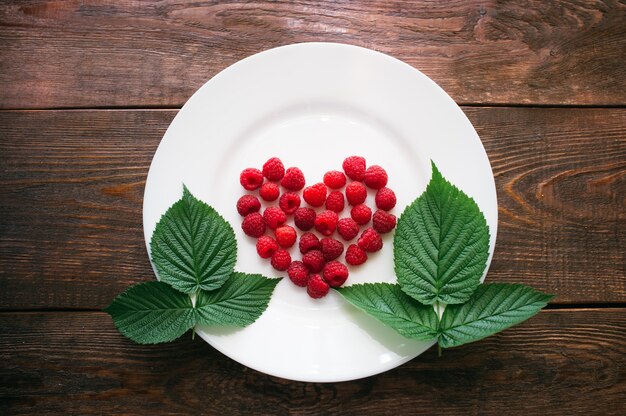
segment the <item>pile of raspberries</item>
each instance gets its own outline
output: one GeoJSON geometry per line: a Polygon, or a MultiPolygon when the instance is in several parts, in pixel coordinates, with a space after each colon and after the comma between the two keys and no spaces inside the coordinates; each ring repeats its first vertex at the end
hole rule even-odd
{"type": "Polygon", "coordinates": [[[347,266],[338,260],[344,252],[344,242],[349,243],[344,256],[345,262],[354,267],[366,262],[369,254],[379,251],[384,244],[380,235],[392,231],[396,225],[396,217],[389,212],[396,204],[396,194],[387,187],[388,175],[382,167],[375,165],[367,167],[365,158],[351,155],[342,162],[343,172],[334,170],[325,173],[322,182],[306,187],[304,173],[297,167],[285,168],[281,160],[275,157],[269,159],[261,169],[247,168],[240,173],[240,184],[248,191],[257,191],[260,198],[269,203],[278,201],[278,206],[265,204],[264,210],[258,197],[253,194],[243,195],[237,202],[237,211],[243,217],[242,228],[245,234],[256,239],[256,249],[261,258],[270,259],[272,266],[279,271],[287,271],[290,280],[298,286],[305,287],[312,298],[323,298],[329,291],[330,287],[339,287],[347,280],[349,273],[347,266]],[[376,212],[365,204],[369,189],[375,191],[376,212]],[[293,260],[289,251],[296,243],[302,256],[300,260],[293,260]],[[344,211],[348,212],[349,216],[339,217],[344,211]],[[293,227],[287,223],[293,218],[293,227]],[[300,236],[294,227],[302,231],[300,236]]]}

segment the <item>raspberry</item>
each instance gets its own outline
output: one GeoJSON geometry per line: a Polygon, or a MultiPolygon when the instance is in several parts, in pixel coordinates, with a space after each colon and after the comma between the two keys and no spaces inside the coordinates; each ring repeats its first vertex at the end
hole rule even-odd
{"type": "Polygon", "coordinates": [[[332,287],[338,287],[342,285],[347,280],[349,273],[347,267],[343,264],[338,261],[331,261],[326,264],[323,270],[323,277],[326,282],[332,287]]]}
{"type": "Polygon", "coordinates": [[[305,180],[304,176],[302,172],[299,168],[291,167],[286,170],[286,172],[284,176],[280,183],[285,188],[292,191],[298,191],[302,189],[305,184],[305,180]]]}
{"type": "Polygon", "coordinates": [[[301,201],[300,196],[295,193],[288,192],[282,195],[279,200],[279,205],[282,210],[287,214],[292,214],[299,208],[301,201]]]}
{"type": "Polygon", "coordinates": [[[245,217],[247,215],[254,212],[258,212],[261,206],[260,202],[255,196],[251,195],[243,195],[237,202],[237,210],[240,215],[245,217]]]}
{"type": "Polygon", "coordinates": [[[274,183],[270,182],[265,182],[261,187],[259,191],[260,197],[266,201],[272,201],[276,200],[279,196],[280,192],[278,185],[274,183]]]}
{"type": "Polygon", "coordinates": [[[288,251],[282,249],[278,249],[273,255],[271,259],[271,264],[275,269],[279,271],[286,271],[291,263],[291,257],[288,251]]]}
{"type": "Polygon", "coordinates": [[[339,191],[332,191],[327,197],[325,206],[327,210],[330,210],[338,213],[342,211],[345,207],[345,203],[343,194],[339,191]]]}
{"type": "Polygon", "coordinates": [[[348,264],[356,266],[365,263],[368,257],[366,252],[356,244],[351,244],[346,251],[345,259],[348,264]]]}
{"type": "Polygon", "coordinates": [[[334,189],[339,189],[346,185],[346,178],[343,172],[336,171],[330,171],[324,174],[323,181],[329,188],[334,189]]]}
{"type": "Polygon", "coordinates": [[[287,270],[288,275],[290,279],[294,284],[298,286],[303,287],[307,286],[308,276],[309,278],[309,272],[306,266],[300,261],[293,261],[290,265],[287,270]]]}
{"type": "Polygon", "coordinates": [[[356,237],[359,231],[359,225],[351,218],[343,218],[338,221],[337,228],[338,232],[344,240],[349,241],[356,237]]]}
{"type": "Polygon", "coordinates": [[[312,250],[320,250],[321,246],[320,247],[320,242],[318,238],[315,234],[311,233],[305,233],[300,237],[299,248],[301,253],[304,254],[312,250]]]}
{"type": "Polygon", "coordinates": [[[335,230],[337,225],[338,219],[337,213],[330,211],[322,211],[315,219],[315,229],[323,235],[326,236],[330,236],[335,230]]]}
{"type": "Polygon", "coordinates": [[[272,257],[275,252],[279,249],[278,243],[272,238],[264,235],[260,237],[257,241],[256,246],[257,252],[261,258],[266,259],[272,257]]]}
{"type": "Polygon", "coordinates": [[[273,181],[280,181],[284,177],[285,173],[285,169],[283,164],[280,159],[275,157],[271,157],[263,166],[262,173],[268,180],[273,181]]]}
{"type": "Polygon", "coordinates": [[[307,291],[308,295],[312,298],[317,299],[321,298],[327,295],[329,291],[329,285],[322,278],[319,274],[314,274],[309,277],[307,284],[307,291]]]}
{"type": "Polygon", "coordinates": [[[393,190],[389,189],[390,188],[383,187],[376,192],[375,199],[376,206],[380,209],[386,211],[391,210],[396,204],[396,196],[393,190]]]}
{"type": "Polygon", "coordinates": [[[365,173],[364,182],[368,187],[375,189],[380,189],[386,186],[388,179],[387,173],[382,167],[375,165],[368,167],[365,173]]]}
{"type": "Polygon", "coordinates": [[[373,228],[378,232],[382,234],[387,233],[394,229],[396,225],[396,217],[392,214],[389,213],[382,210],[377,210],[373,216],[373,228]]]}
{"type": "Polygon", "coordinates": [[[263,181],[263,175],[259,169],[253,168],[246,168],[241,172],[240,177],[240,182],[243,187],[247,190],[251,191],[257,189],[262,185],[263,181]]]}
{"type": "Polygon", "coordinates": [[[285,213],[281,209],[277,207],[269,207],[264,210],[263,217],[268,228],[273,230],[285,223],[287,218],[285,213]]]}
{"type": "Polygon", "coordinates": [[[344,171],[348,177],[354,180],[359,181],[363,180],[366,170],[366,162],[364,158],[359,156],[350,156],[344,160],[342,167],[344,171]]]}
{"type": "Polygon", "coordinates": [[[242,229],[246,235],[257,238],[261,237],[265,233],[266,225],[262,215],[257,212],[247,215],[243,220],[241,226],[242,229]]]}
{"type": "Polygon", "coordinates": [[[339,241],[335,239],[331,238],[322,238],[320,241],[320,245],[323,256],[325,261],[329,261],[334,260],[340,256],[343,252],[344,248],[343,244],[339,241]]]}
{"type": "Polygon", "coordinates": [[[323,268],[325,263],[322,252],[318,250],[311,250],[302,256],[302,261],[312,273],[319,273],[323,268]]]}
{"type": "Polygon", "coordinates": [[[316,215],[315,211],[310,208],[302,207],[304,208],[299,208],[295,211],[294,216],[294,222],[297,227],[303,231],[307,231],[313,228],[316,215]]]}
{"type": "Polygon", "coordinates": [[[383,244],[381,236],[372,228],[367,228],[361,235],[357,243],[359,247],[367,252],[374,252],[378,251],[382,248],[383,244]]]}
{"type": "Polygon", "coordinates": [[[348,184],[345,190],[347,200],[349,204],[355,206],[364,203],[366,199],[367,195],[367,190],[364,185],[360,182],[352,182],[348,184]]]}
{"type": "Polygon", "coordinates": [[[286,248],[292,247],[297,238],[296,232],[294,228],[288,225],[284,225],[276,228],[275,232],[276,240],[281,247],[286,248]]]}
{"type": "Polygon", "coordinates": [[[370,220],[372,216],[371,210],[368,206],[364,204],[360,204],[352,208],[351,213],[352,218],[357,224],[362,225],[367,224],[370,220]]]}
{"type": "Polygon", "coordinates": [[[310,205],[314,207],[319,207],[323,205],[326,199],[327,191],[327,187],[322,183],[317,183],[313,185],[304,189],[303,193],[303,197],[306,202],[310,205]]]}

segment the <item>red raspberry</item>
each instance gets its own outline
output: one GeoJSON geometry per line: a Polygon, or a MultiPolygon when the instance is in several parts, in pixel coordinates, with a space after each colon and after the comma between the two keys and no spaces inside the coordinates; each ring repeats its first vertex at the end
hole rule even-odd
{"type": "Polygon", "coordinates": [[[382,239],[379,233],[372,228],[367,228],[361,235],[357,242],[358,246],[367,252],[374,252],[378,251],[382,248],[383,244],[382,239]]]}
{"type": "Polygon", "coordinates": [[[257,212],[247,215],[243,220],[241,225],[242,229],[246,235],[256,238],[260,237],[264,234],[266,229],[266,225],[262,215],[257,212]]]}
{"type": "Polygon", "coordinates": [[[282,249],[278,249],[273,255],[271,259],[271,264],[275,269],[279,271],[286,271],[291,263],[291,257],[288,251],[282,249]]]}
{"type": "Polygon", "coordinates": [[[348,177],[356,181],[360,181],[363,180],[366,170],[366,161],[363,157],[357,156],[350,156],[344,160],[342,167],[343,167],[344,171],[348,177]]]}
{"type": "Polygon", "coordinates": [[[311,274],[307,283],[307,291],[308,295],[312,298],[317,299],[321,298],[327,295],[329,291],[329,285],[322,278],[319,274],[313,274],[312,276],[311,274]]]}
{"type": "Polygon", "coordinates": [[[322,252],[318,250],[311,250],[302,256],[302,261],[312,273],[319,273],[323,268],[325,263],[322,252]]]}
{"type": "Polygon", "coordinates": [[[319,207],[323,205],[326,199],[327,191],[327,187],[322,183],[317,183],[309,187],[304,188],[303,195],[304,200],[310,205],[314,207],[319,207]]]}
{"type": "Polygon", "coordinates": [[[339,189],[346,185],[346,178],[343,172],[333,170],[335,171],[330,171],[324,174],[323,181],[329,188],[334,189],[339,189]]]}
{"type": "Polygon", "coordinates": [[[285,173],[285,169],[283,164],[280,159],[275,157],[271,157],[263,166],[262,174],[269,180],[272,181],[280,181],[284,177],[285,173]]]}
{"type": "Polygon", "coordinates": [[[288,275],[290,279],[294,284],[298,286],[303,287],[307,286],[308,279],[309,275],[309,272],[306,266],[300,261],[293,261],[287,270],[288,275]]]}
{"type": "Polygon", "coordinates": [[[335,230],[337,225],[338,219],[337,213],[330,211],[322,211],[315,219],[315,229],[323,235],[326,236],[330,236],[335,230]]]}
{"type": "Polygon", "coordinates": [[[345,190],[347,200],[349,204],[355,206],[364,203],[366,199],[367,195],[367,190],[364,185],[360,182],[352,182],[348,184],[345,190]]]}
{"type": "Polygon", "coordinates": [[[343,244],[339,241],[335,239],[331,238],[322,238],[320,241],[320,245],[325,261],[329,261],[334,260],[340,256],[343,252],[344,248],[343,244]]]}
{"type": "Polygon", "coordinates": [[[302,189],[305,184],[305,180],[304,176],[302,172],[299,168],[291,167],[286,170],[286,172],[284,176],[280,183],[285,188],[292,191],[298,191],[302,189]]]}
{"type": "Polygon", "coordinates": [[[368,187],[375,189],[380,189],[386,186],[388,179],[387,173],[382,167],[375,165],[368,167],[365,173],[364,182],[368,187]]]}
{"type": "Polygon", "coordinates": [[[318,238],[315,234],[311,233],[305,233],[300,237],[299,248],[301,253],[304,254],[312,250],[320,250],[321,246],[320,247],[320,242],[318,238]]]}
{"type": "Polygon", "coordinates": [[[394,229],[396,225],[396,219],[395,215],[389,213],[382,210],[377,210],[373,216],[373,228],[378,232],[382,234],[387,233],[394,229]]]}
{"type": "Polygon", "coordinates": [[[263,181],[263,175],[259,169],[253,168],[246,168],[241,172],[240,177],[240,182],[243,187],[247,190],[251,191],[257,189],[262,185],[263,181]]]}
{"type": "Polygon", "coordinates": [[[376,206],[380,209],[387,211],[392,209],[396,204],[396,196],[393,190],[389,189],[390,188],[383,187],[376,192],[375,199],[376,206]]]}
{"type": "Polygon", "coordinates": [[[323,270],[323,277],[326,282],[332,287],[340,287],[347,279],[349,274],[348,269],[346,266],[338,261],[331,261],[326,264],[323,270]]]}
{"type": "Polygon", "coordinates": [[[348,264],[355,266],[365,263],[368,257],[366,252],[356,244],[351,244],[346,251],[345,259],[348,264]]]}
{"type": "Polygon", "coordinates": [[[266,201],[272,201],[276,200],[279,196],[280,192],[278,185],[274,183],[270,182],[265,182],[261,187],[259,191],[260,197],[266,201]]]}
{"type": "Polygon", "coordinates": [[[237,202],[237,210],[240,215],[245,217],[247,215],[254,212],[258,212],[261,206],[260,202],[255,196],[251,195],[243,195],[237,202]]]}
{"type": "Polygon", "coordinates": [[[279,205],[282,210],[287,214],[292,214],[299,208],[301,201],[300,196],[295,193],[288,192],[282,195],[279,200],[279,205]]]}
{"type": "Polygon", "coordinates": [[[352,218],[357,224],[362,225],[367,224],[370,220],[372,216],[371,210],[368,206],[364,204],[360,204],[352,208],[351,213],[352,218]]]}
{"type": "Polygon", "coordinates": [[[327,210],[330,210],[338,213],[342,211],[345,207],[345,203],[343,194],[339,191],[332,191],[327,197],[325,206],[327,210]]]}
{"type": "Polygon", "coordinates": [[[292,247],[298,237],[294,228],[288,225],[284,225],[276,228],[275,233],[276,239],[279,245],[284,248],[292,247]]]}
{"type": "Polygon", "coordinates": [[[268,236],[262,235],[257,241],[256,246],[257,252],[260,257],[266,259],[272,257],[275,252],[279,249],[278,243],[272,238],[268,236]]]}
{"type": "Polygon", "coordinates": [[[338,221],[337,228],[338,232],[344,240],[349,241],[356,237],[359,232],[359,225],[351,218],[343,218],[338,221]]]}
{"type": "Polygon", "coordinates": [[[315,211],[312,209],[307,207],[303,207],[297,209],[294,214],[294,222],[297,227],[303,231],[307,231],[313,228],[316,215],[315,211]]]}
{"type": "Polygon", "coordinates": [[[263,217],[268,228],[273,230],[285,223],[287,218],[285,213],[281,209],[277,207],[269,207],[264,210],[263,217]]]}

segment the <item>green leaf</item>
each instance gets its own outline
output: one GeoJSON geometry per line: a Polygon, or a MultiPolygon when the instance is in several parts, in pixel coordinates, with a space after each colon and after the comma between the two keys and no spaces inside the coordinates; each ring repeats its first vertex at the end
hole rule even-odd
{"type": "Polygon", "coordinates": [[[211,325],[215,324],[219,325],[243,327],[253,323],[266,309],[274,289],[281,279],[270,279],[258,274],[249,274],[234,272],[220,289],[210,292],[202,291],[198,293],[196,304],[197,324],[211,325]]]}
{"type": "Polygon", "coordinates": [[[405,294],[398,285],[383,283],[368,283],[348,286],[336,289],[338,293],[349,302],[393,329],[405,337],[422,340],[434,340],[437,336],[437,317],[432,306],[420,304],[405,294]]]}
{"type": "Polygon", "coordinates": [[[168,283],[176,289],[185,293],[194,293],[200,290],[213,290],[218,288],[231,276],[236,260],[236,241],[233,229],[213,208],[196,198],[184,187],[182,198],[170,207],[157,224],[151,240],[151,255],[161,281],[168,283]]]}
{"type": "Polygon", "coordinates": [[[141,344],[151,344],[171,341],[179,337],[196,324],[192,304],[188,295],[178,292],[165,283],[153,281],[134,285],[120,295],[104,310],[112,316],[115,325],[122,334],[134,341],[141,344]]]}
{"type": "Polygon", "coordinates": [[[439,344],[445,348],[452,347],[479,340],[517,324],[533,316],[549,302],[553,296],[542,293],[524,285],[514,284],[482,284],[464,305],[450,305],[446,307],[442,317],[439,344]]]}
{"type": "Polygon", "coordinates": [[[398,282],[405,293],[424,304],[433,304],[437,302],[448,304],[457,304],[465,302],[479,285],[488,258],[489,232],[485,218],[474,200],[443,178],[433,162],[432,167],[432,177],[425,192],[406,208],[399,219],[394,239],[394,254],[395,270],[398,282]]]}

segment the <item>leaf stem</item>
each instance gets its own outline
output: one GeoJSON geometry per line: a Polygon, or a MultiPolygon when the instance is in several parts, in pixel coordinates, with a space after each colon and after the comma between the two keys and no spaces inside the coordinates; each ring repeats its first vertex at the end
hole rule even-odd
{"type": "MultiPolygon", "coordinates": [[[[193,307],[195,308],[199,292],[199,290],[196,291],[196,292],[191,295],[190,295],[193,307]]],[[[192,341],[196,340],[195,339],[196,329],[195,331],[196,326],[194,325],[192,328],[192,341]]]]}
{"type": "Polygon", "coordinates": [[[441,323],[441,312],[440,314],[441,305],[439,301],[436,301],[434,305],[435,311],[437,318],[437,341],[438,353],[438,357],[442,357],[442,348],[440,343],[439,342],[441,323]]]}

